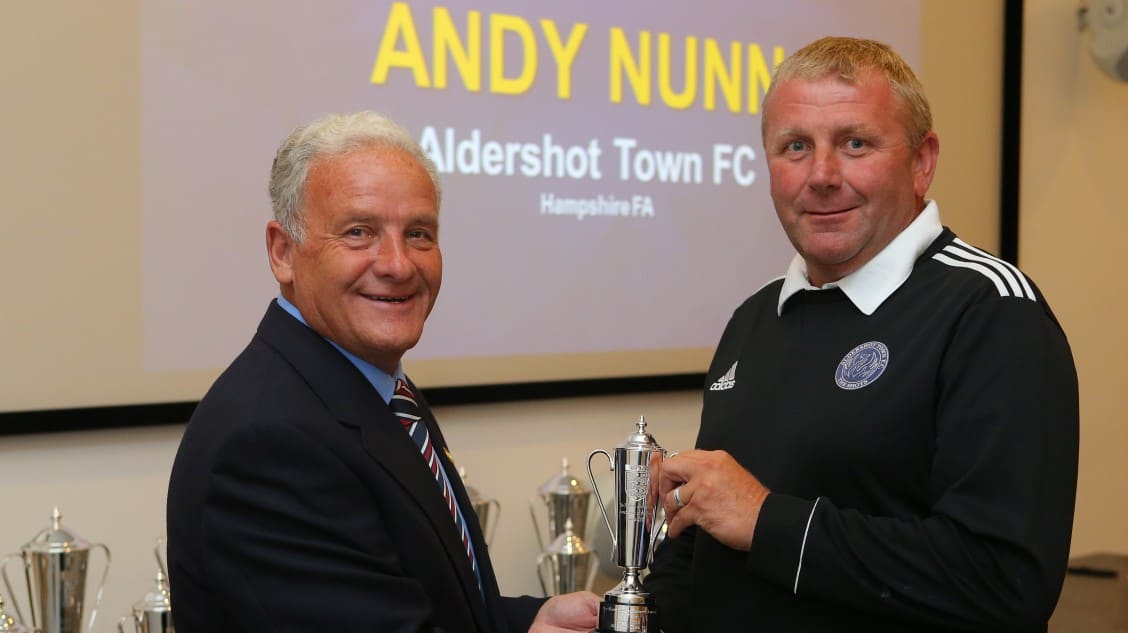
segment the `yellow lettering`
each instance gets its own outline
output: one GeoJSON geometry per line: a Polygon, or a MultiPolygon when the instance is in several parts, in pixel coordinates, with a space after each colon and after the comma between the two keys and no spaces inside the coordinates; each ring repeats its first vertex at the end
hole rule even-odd
{"type": "Polygon", "coordinates": [[[571,99],[571,68],[587,30],[588,24],[578,23],[573,26],[566,45],[562,45],[556,25],[553,21],[543,18],[540,22],[558,69],[557,86],[557,96],[561,99],[571,99]]]}
{"type": "Polygon", "coordinates": [[[705,40],[704,69],[704,106],[706,110],[713,111],[716,107],[716,92],[719,84],[728,107],[731,112],[737,113],[741,111],[742,51],[742,45],[736,41],[730,45],[729,66],[726,66],[726,62],[716,41],[710,38],[705,40]]]}
{"type": "Polygon", "coordinates": [[[448,55],[454,63],[466,89],[472,92],[478,92],[481,88],[481,14],[477,11],[469,11],[467,15],[467,42],[464,46],[448,10],[443,7],[436,7],[433,11],[433,56],[434,88],[443,89],[447,87],[448,55]]]}
{"type": "Polygon", "coordinates": [[[412,71],[415,84],[420,87],[430,87],[430,80],[410,8],[405,2],[395,2],[391,7],[371,77],[371,84],[382,84],[386,82],[390,68],[406,68],[412,71]],[[397,44],[402,37],[403,49],[397,48],[397,44]]]}
{"type": "Polygon", "coordinates": [[[520,94],[526,92],[531,86],[535,78],[537,69],[537,49],[533,31],[528,22],[517,16],[498,14],[490,14],[490,80],[491,92],[502,94],[520,94]],[[524,46],[520,73],[514,78],[505,76],[504,41],[506,33],[512,33],[518,36],[524,46]]]}
{"type": "Polygon", "coordinates": [[[748,90],[748,112],[752,114],[758,114],[763,97],[770,85],[772,72],[783,62],[785,55],[783,47],[779,46],[774,47],[773,54],[773,67],[769,69],[760,46],[756,44],[749,44],[749,60],[748,77],[749,81],[748,90]]]}
{"type": "Polygon", "coordinates": [[[641,31],[639,35],[640,49],[640,59],[636,61],[623,31],[618,28],[612,28],[610,34],[610,98],[613,103],[621,103],[623,98],[623,77],[625,73],[637,100],[640,105],[651,105],[651,88],[650,84],[651,70],[651,39],[649,31],[641,31]]]}
{"type": "Polygon", "coordinates": [[[658,68],[659,92],[664,104],[673,109],[686,109],[695,102],[697,90],[697,71],[698,67],[696,38],[692,36],[685,38],[684,87],[681,93],[675,93],[670,85],[672,77],[670,57],[670,36],[664,32],[658,35],[658,68]]]}

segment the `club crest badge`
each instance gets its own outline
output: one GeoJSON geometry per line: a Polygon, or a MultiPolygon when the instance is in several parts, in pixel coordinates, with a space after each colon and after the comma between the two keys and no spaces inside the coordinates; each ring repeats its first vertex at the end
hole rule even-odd
{"type": "Polygon", "coordinates": [[[835,374],[835,382],[843,390],[854,390],[862,388],[876,381],[882,374],[888,365],[889,359],[889,349],[883,342],[871,341],[859,345],[846,354],[838,365],[835,374]]]}

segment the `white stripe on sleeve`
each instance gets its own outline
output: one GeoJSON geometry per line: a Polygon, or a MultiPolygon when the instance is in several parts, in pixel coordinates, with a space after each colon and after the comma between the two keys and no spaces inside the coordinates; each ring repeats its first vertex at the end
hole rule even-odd
{"type": "Polygon", "coordinates": [[[819,501],[822,497],[818,497],[815,502],[808,519],[804,533],[800,551],[799,562],[797,568],[793,590],[793,594],[797,594],[798,584],[800,576],[807,538],[812,520],[819,501]]]}

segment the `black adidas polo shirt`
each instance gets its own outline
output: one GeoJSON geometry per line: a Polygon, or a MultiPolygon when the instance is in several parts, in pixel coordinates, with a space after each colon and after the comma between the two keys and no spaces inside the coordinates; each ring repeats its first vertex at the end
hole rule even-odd
{"type": "Polygon", "coordinates": [[[1066,338],[1037,287],[1016,268],[966,244],[940,225],[934,202],[891,246],[859,271],[827,289],[806,289],[799,259],[787,277],[765,286],[736,310],[721,339],[708,373],[698,448],[727,450],[772,491],[762,509],[750,553],[732,551],[701,531],[670,541],[659,551],[647,584],[670,614],[668,633],[684,620],[691,630],[838,631],[1044,630],[1060,590],[1069,550],[1077,470],[1078,398],[1075,368],[1066,338]]]}

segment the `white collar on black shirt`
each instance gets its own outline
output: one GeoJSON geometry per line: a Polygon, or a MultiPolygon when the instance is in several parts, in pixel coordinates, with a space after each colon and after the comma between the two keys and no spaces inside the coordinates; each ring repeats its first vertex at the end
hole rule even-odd
{"type": "Polygon", "coordinates": [[[821,288],[811,285],[808,280],[806,263],[798,253],[793,257],[780,291],[776,314],[782,315],[783,308],[788,299],[800,291],[839,288],[863,314],[870,315],[909,278],[915,261],[941,233],[943,229],[936,201],[929,201],[923,211],[879,253],[859,269],[837,281],[825,284],[821,288]]]}

